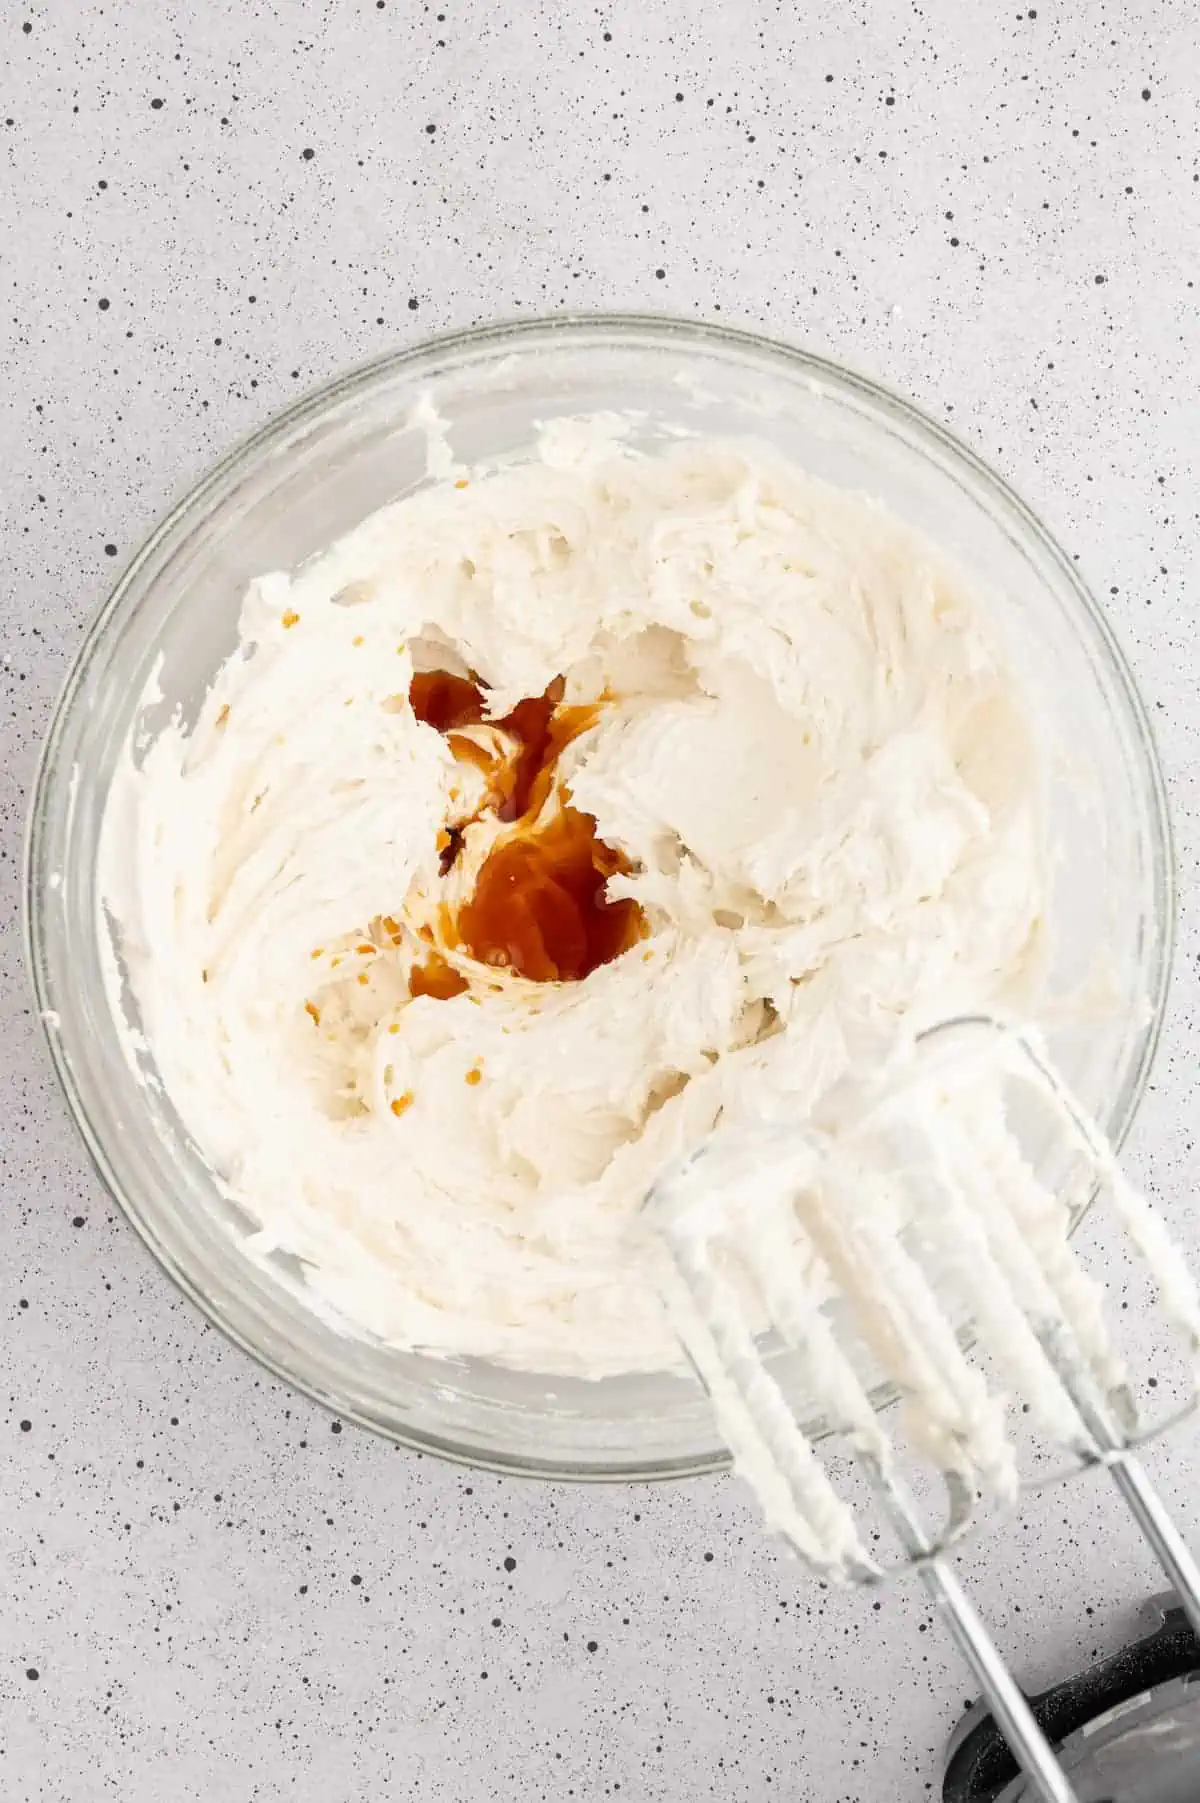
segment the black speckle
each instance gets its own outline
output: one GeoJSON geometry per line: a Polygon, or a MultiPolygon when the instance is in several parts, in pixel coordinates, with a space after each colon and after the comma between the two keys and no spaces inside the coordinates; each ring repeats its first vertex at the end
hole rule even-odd
{"type": "Polygon", "coordinates": [[[1099,273],[1094,276],[1094,281],[1095,285],[1103,285],[1106,281],[1106,275],[1099,273]]]}
{"type": "Polygon", "coordinates": [[[960,244],[960,239],[956,236],[952,236],[949,240],[950,247],[958,247],[960,244]]]}
{"type": "Polygon", "coordinates": [[[342,1423],[339,1421],[335,1421],[331,1423],[331,1432],[335,1434],[340,1434],[342,1431],[342,1423]]]}
{"type": "Polygon", "coordinates": [[[351,1575],[350,1582],[352,1586],[360,1586],[362,1582],[361,1575],[356,1573],[351,1575]]]}
{"type": "Polygon", "coordinates": [[[105,555],[112,557],[117,556],[117,545],[110,543],[106,543],[103,548],[105,555]]]}
{"type": "Polygon", "coordinates": [[[516,1569],[516,1561],[514,1557],[510,1555],[505,1557],[503,1564],[505,1571],[510,1573],[516,1569]]]}
{"type": "Polygon", "coordinates": [[[150,103],[153,110],[160,110],[164,107],[164,102],[162,98],[156,97],[150,103]]]}
{"type": "Polygon", "coordinates": [[[435,123],[427,123],[425,127],[425,131],[427,135],[433,135],[437,132],[437,127],[435,123]]]}
{"type": "Polygon", "coordinates": [[[414,296],[409,298],[407,304],[409,310],[414,312],[418,310],[419,304],[418,298],[414,296]]]}
{"type": "Polygon", "coordinates": [[[109,310],[110,304],[109,298],[101,297],[98,301],[98,306],[101,311],[109,310]]]}
{"type": "Polygon", "coordinates": [[[313,159],[315,155],[315,150],[311,147],[306,147],[301,151],[301,156],[303,160],[309,161],[313,159]]]}
{"type": "Polygon", "coordinates": [[[1151,98],[1151,90],[1148,86],[1141,90],[1141,97],[1143,101],[1149,101],[1151,98]]]}
{"type": "Polygon", "coordinates": [[[594,1640],[589,1640],[586,1644],[586,1650],[591,1653],[593,1653],[598,1650],[598,1642],[594,1640]]]}
{"type": "Polygon", "coordinates": [[[713,1562],[714,1554],[710,1551],[703,1555],[705,1562],[713,1562]]]}
{"type": "MultiPolygon", "coordinates": [[[[32,1681],[38,1681],[40,1674],[37,1668],[31,1666],[26,1669],[26,1678],[32,1681]]],[[[29,30],[28,26],[24,29],[29,30]]]]}
{"type": "Polygon", "coordinates": [[[684,99],[684,95],[682,91],[676,91],[674,98],[676,102],[682,102],[684,99]]]}
{"type": "Polygon", "coordinates": [[[30,1432],[32,1424],[29,1419],[22,1419],[19,1423],[20,1431],[26,1433],[30,1432]]]}
{"type": "Polygon", "coordinates": [[[82,1215],[77,1215],[72,1218],[72,1226],[79,1229],[85,1225],[85,1217],[82,1215]]]}
{"type": "Polygon", "coordinates": [[[655,275],[657,279],[661,280],[665,279],[666,272],[664,268],[657,268],[655,271],[655,275]]]}
{"type": "MultiPolygon", "coordinates": [[[[33,28],[31,22],[27,21],[23,23],[22,30],[27,35],[32,33],[33,28]]],[[[37,1673],[32,1671],[29,1675],[36,1677],[37,1673]]]]}

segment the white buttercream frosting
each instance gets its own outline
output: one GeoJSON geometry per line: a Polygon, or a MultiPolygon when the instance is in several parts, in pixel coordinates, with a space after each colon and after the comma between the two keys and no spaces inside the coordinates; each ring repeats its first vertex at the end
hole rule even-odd
{"type": "MultiPolygon", "coordinates": [[[[239,641],[190,726],[178,721],[126,758],[107,806],[104,893],[146,1043],[169,1096],[223,1188],[262,1224],[256,1247],[290,1251],[349,1326],[407,1346],[493,1358],[534,1370],[602,1375],[676,1363],[675,1337],[629,1227],[657,1173],[714,1129],[810,1116],[835,1080],[891,1043],[897,1031],[983,1008],[1022,1012],[1039,979],[1044,895],[1039,761],[1020,693],[966,579],[929,544],[865,497],[830,487],[756,446],[696,441],[637,456],[611,421],[555,426],[524,461],[478,477],[441,480],[384,509],[296,573],[263,576],[244,599],[239,641]],[[512,829],[486,808],[488,778],[408,705],[414,669],[474,673],[496,720],[561,677],[564,705],[592,705],[595,716],[564,750],[546,818],[569,796],[622,861],[607,893],[639,904],[644,937],[576,982],[536,982],[474,959],[442,931],[512,829]],[[408,993],[431,934],[469,985],[450,1000],[408,993]],[[461,855],[443,877],[440,833],[462,829],[461,855]]],[[[502,761],[504,735],[481,725],[470,736],[502,761]]]]}

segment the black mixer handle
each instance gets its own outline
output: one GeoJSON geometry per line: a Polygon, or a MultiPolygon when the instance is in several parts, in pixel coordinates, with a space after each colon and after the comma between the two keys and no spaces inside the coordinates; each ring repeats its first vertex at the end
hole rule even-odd
{"type": "MultiPolygon", "coordinates": [[[[1153,1687],[1200,1669],[1200,1645],[1172,1595],[1157,1597],[1150,1606],[1157,1624],[1144,1638],[1092,1666],[1080,1674],[1027,1699],[1033,1715],[1052,1746],[1059,1747],[1072,1734],[1114,1708],[1144,1694],[1153,1687]]],[[[969,1712],[951,1741],[943,1782],[942,1803],[995,1803],[1001,1792],[1021,1774],[987,1708],[982,1702],[969,1712]]]]}

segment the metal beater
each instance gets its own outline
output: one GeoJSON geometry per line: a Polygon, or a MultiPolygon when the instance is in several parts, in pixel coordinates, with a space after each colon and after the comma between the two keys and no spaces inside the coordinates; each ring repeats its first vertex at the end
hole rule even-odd
{"type": "Polygon", "coordinates": [[[819,1127],[789,1125],[721,1135],[658,1181],[644,1216],[666,1250],[661,1284],[683,1347],[713,1399],[720,1427],[774,1525],[821,1577],[871,1584],[884,1574],[762,1354],[767,1329],[798,1354],[828,1426],[847,1440],[901,1546],[902,1560],[916,1567],[1015,1756],[1046,1803],[1078,1803],[1077,1795],[993,1641],[949,1565],[946,1552],[976,1513],[977,1496],[1012,1495],[1016,1478],[1003,1421],[1003,1402],[968,1355],[937,1288],[954,1287],[1005,1389],[1030,1406],[1050,1438],[1108,1471],[1200,1638],[1200,1571],[1133,1450],[1145,1435],[1131,1389],[1103,1325],[1100,1290],[1083,1270],[1068,1240],[1074,1212],[1062,1193],[1106,1194],[1187,1345],[1194,1390],[1200,1342],[1200,1297],[1155,1210],[1122,1177],[1109,1148],[1034,1039],[989,1015],[951,1019],[921,1034],[901,1066],[834,1096],[819,1127]],[[861,1367],[863,1343],[890,1370],[901,1398],[915,1399],[918,1450],[941,1471],[949,1506],[940,1531],[929,1528],[900,1472],[896,1444],[872,1405],[861,1367]],[[1013,1086],[1066,1141],[1071,1173],[1052,1188],[1038,1181],[1007,1121],[1013,1086]],[[962,1111],[985,1080],[1001,1104],[995,1117],[962,1111]],[[831,1295],[848,1312],[859,1344],[853,1353],[827,1307],[831,1295]],[[870,1210],[855,1206],[863,1184],[887,1185],[870,1210]],[[747,1170],[756,1175],[754,1196],[744,1195],[747,1170]]]}

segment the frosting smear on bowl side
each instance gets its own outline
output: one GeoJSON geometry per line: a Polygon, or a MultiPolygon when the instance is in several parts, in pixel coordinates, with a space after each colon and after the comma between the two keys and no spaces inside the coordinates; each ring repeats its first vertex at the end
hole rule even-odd
{"type": "Polygon", "coordinates": [[[223,1188],[262,1225],[253,1249],[292,1252],[349,1326],[412,1347],[594,1377],[676,1364],[677,1341],[629,1229],[656,1174],[714,1129],[810,1115],[837,1079],[922,1024],[977,1009],[1027,1009],[1042,968],[1042,764],[1020,692],[963,577],[930,544],[866,498],[822,483],[757,446],[696,440],[637,455],[610,423],[558,422],[524,463],[429,486],[382,510],[294,575],[265,575],[245,596],[239,639],[190,728],[177,721],[123,762],[106,805],[103,892],[144,1038],[169,1096],[223,1188]]]}

